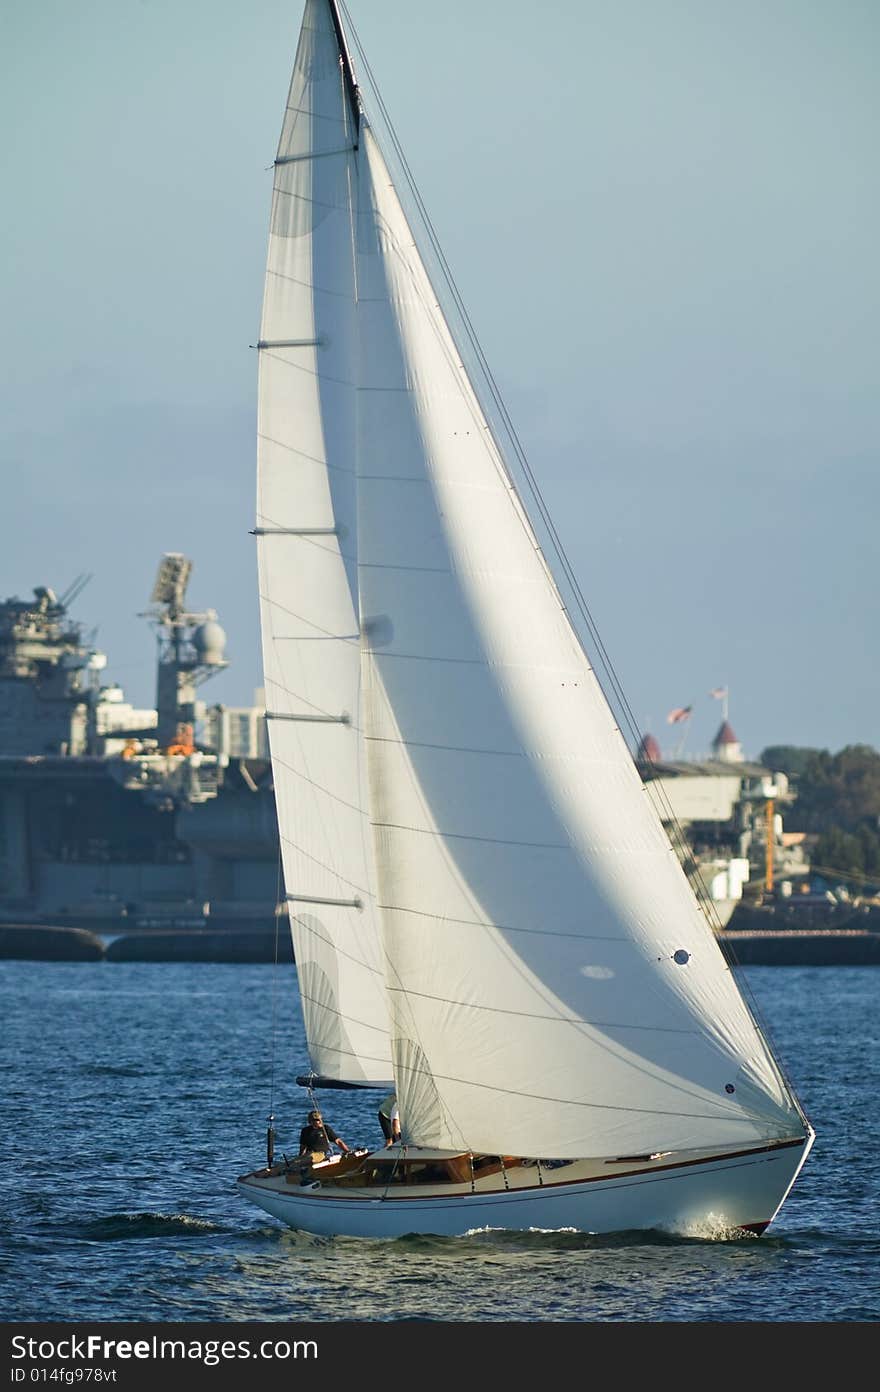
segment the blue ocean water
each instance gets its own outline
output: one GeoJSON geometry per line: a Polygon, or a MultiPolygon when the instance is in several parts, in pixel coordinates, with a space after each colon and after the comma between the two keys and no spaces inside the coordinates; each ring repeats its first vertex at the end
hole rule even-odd
{"type": "MultiPolygon", "coordinates": [[[[485,1233],[462,1239],[410,1237],[389,1241],[316,1238],[290,1232],[241,1200],[234,1177],[264,1162],[265,1119],[273,1097],[281,1150],[293,1150],[307,1106],[292,1080],[307,1060],[293,972],[268,967],[185,964],[56,964],[0,962],[2,1121],[0,1128],[0,1311],[6,1321],[425,1320],[484,1321],[872,1321],[880,1317],[880,1063],[877,968],[753,968],[742,974],[818,1135],[811,1157],[779,1218],[763,1238],[716,1241],[641,1233],[596,1238],[587,1235],[485,1233]]],[[[326,1093],[324,1113],[348,1143],[380,1144],[374,1097],[326,1093]]]]}

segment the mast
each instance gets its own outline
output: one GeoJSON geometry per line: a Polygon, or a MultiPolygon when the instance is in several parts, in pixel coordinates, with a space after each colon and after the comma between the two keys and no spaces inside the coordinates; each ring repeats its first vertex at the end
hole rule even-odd
{"type": "Polygon", "coordinates": [[[329,0],[330,13],[339,49],[342,73],[354,125],[354,148],[358,148],[360,127],[361,100],[352,60],[342,24],[337,0],[329,0]]]}

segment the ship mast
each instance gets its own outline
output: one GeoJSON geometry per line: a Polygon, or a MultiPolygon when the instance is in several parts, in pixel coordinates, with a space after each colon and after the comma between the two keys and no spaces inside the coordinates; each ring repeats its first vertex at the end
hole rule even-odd
{"type": "Polygon", "coordinates": [[[161,560],[151,599],[152,609],[146,612],[157,628],[159,643],[157,682],[158,737],[160,749],[165,752],[193,753],[196,715],[196,687],[217,671],[228,665],[224,657],[225,635],[216,621],[217,616],[214,610],[197,613],[187,611],[185,597],[193,562],[179,553],[166,553],[161,560]]]}

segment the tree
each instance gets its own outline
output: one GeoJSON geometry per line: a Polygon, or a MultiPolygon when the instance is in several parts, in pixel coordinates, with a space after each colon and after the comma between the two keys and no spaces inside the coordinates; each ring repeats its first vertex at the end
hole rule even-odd
{"type": "MultiPolygon", "coordinates": [[[[833,755],[826,750],[788,746],[770,746],[762,752],[761,762],[771,769],[779,769],[792,779],[798,800],[786,819],[791,829],[823,833],[836,828],[855,834],[862,825],[875,830],[880,822],[880,753],[868,745],[850,745],[833,755]]],[[[858,855],[854,845],[848,853],[851,858],[858,855]]]]}
{"type": "Polygon", "coordinates": [[[821,759],[830,760],[829,751],[810,748],[784,745],[766,747],[760,755],[759,762],[770,770],[784,772],[791,780],[799,780],[807,771],[809,766],[816,764],[821,759]]]}

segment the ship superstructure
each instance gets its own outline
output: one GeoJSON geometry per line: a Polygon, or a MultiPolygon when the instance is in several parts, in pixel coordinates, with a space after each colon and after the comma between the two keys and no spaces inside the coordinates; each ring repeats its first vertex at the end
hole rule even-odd
{"type": "Polygon", "coordinates": [[[277,909],[277,836],[271,780],[259,707],[232,716],[221,706],[209,710],[196,698],[197,687],[225,666],[225,637],[213,610],[190,611],[185,597],[192,566],[187,557],[170,553],[162,558],[148,615],[158,631],[157,700],[153,710],[129,705],[119,684],[105,682],[108,658],[87,641],[83,626],[68,613],[79,585],[60,597],[48,586],[34,589],[33,599],[0,601],[0,921],[89,926],[115,933],[136,927],[266,926],[277,909]],[[242,718],[246,713],[252,740],[241,740],[242,718]]]}

